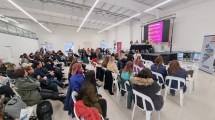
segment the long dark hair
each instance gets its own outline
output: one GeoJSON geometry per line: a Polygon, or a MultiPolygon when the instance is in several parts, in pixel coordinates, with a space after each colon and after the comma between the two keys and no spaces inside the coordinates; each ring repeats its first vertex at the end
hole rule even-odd
{"type": "Polygon", "coordinates": [[[87,70],[87,74],[86,72],[84,80],[79,90],[78,97],[77,95],[77,100],[81,100],[86,93],[90,84],[92,84],[94,87],[96,91],[96,85],[95,72],[93,70],[89,70],[88,72],[87,70]]]}
{"type": "Polygon", "coordinates": [[[145,78],[145,79],[154,77],[152,75],[152,74],[151,70],[147,68],[143,68],[137,75],[137,77],[141,78],[145,78]]]}
{"type": "Polygon", "coordinates": [[[179,62],[177,60],[173,60],[172,62],[171,60],[168,70],[169,74],[175,73],[181,70],[182,68],[180,66],[179,62]]]}

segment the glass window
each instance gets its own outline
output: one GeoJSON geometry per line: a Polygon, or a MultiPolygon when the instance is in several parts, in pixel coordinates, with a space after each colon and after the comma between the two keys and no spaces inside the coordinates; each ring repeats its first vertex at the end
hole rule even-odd
{"type": "Polygon", "coordinates": [[[64,43],[64,47],[65,55],[68,55],[69,48],[70,49],[74,51],[74,44],[71,42],[67,42],[69,43],[64,43]]]}
{"type": "Polygon", "coordinates": [[[24,37],[29,37],[29,32],[23,29],[24,37]]]}
{"type": "Polygon", "coordinates": [[[23,29],[18,27],[17,28],[17,32],[19,36],[24,36],[23,29]]]}
{"type": "Polygon", "coordinates": [[[8,24],[7,23],[9,33],[15,35],[17,35],[16,27],[12,25],[8,24]]]}
{"type": "Polygon", "coordinates": [[[7,26],[5,22],[1,21],[0,22],[0,32],[7,33],[8,33],[7,26]]]}

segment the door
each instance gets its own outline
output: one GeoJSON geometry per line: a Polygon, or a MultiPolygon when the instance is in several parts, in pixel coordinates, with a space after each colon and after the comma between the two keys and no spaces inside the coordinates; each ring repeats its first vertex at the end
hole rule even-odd
{"type": "Polygon", "coordinates": [[[6,55],[6,59],[5,62],[9,62],[13,63],[13,55],[11,46],[5,46],[6,55]]]}

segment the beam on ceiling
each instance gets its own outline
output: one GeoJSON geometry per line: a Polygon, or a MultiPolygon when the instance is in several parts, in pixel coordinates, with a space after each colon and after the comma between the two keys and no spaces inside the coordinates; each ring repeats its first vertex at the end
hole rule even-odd
{"type": "MultiPolygon", "coordinates": [[[[39,14],[32,14],[31,12],[31,15],[35,17],[35,19],[36,17],[38,21],[41,22],[46,23],[44,22],[55,24],[59,24],[57,25],[63,24],[64,26],[68,25],[69,26],[76,26],[80,24],[80,21],[68,19],[66,19],[62,17],[60,17],[46,16],[39,14]]],[[[4,15],[11,18],[18,19],[30,20],[33,21],[30,19],[26,16],[25,16],[21,13],[19,11],[9,10],[0,9],[0,13],[4,13],[4,15]]],[[[84,27],[87,28],[92,29],[92,24],[88,23],[86,23],[84,27]]],[[[98,25],[100,24],[95,25],[97,26],[93,25],[94,29],[99,29],[102,24],[98,25]]]]}
{"type": "MultiPolygon", "coordinates": [[[[66,15],[74,16],[78,16],[82,18],[84,18],[85,17],[87,13],[85,12],[78,11],[71,9],[73,8],[68,8],[61,6],[55,6],[48,4],[44,4],[39,1],[22,0],[12,0],[16,3],[20,3],[18,4],[23,7],[28,11],[29,10],[34,10],[34,9],[38,11],[41,11],[41,13],[44,13],[44,11],[66,15]]],[[[92,13],[89,17],[89,19],[100,21],[108,22],[109,23],[113,23],[117,22],[117,20],[109,17],[93,14],[92,13]]],[[[7,4],[9,3],[5,0],[6,1],[1,1],[2,5],[3,3],[7,4]]]]}
{"type": "MultiPolygon", "coordinates": [[[[107,3],[112,5],[116,5],[117,6],[126,8],[132,10],[139,12],[144,13],[145,10],[151,8],[152,6],[145,5],[132,0],[101,0],[102,2],[107,3]]],[[[157,13],[160,13],[161,11],[157,9],[154,10],[150,12],[147,13],[153,15],[157,16],[157,13]]]]}

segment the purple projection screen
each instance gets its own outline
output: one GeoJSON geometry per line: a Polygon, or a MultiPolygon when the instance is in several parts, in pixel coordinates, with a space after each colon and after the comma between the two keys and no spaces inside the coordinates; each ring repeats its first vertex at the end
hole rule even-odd
{"type": "Polygon", "coordinates": [[[162,37],[163,33],[163,21],[159,22],[158,22],[148,25],[148,39],[153,41],[154,42],[162,42],[163,35],[162,37]]]}

